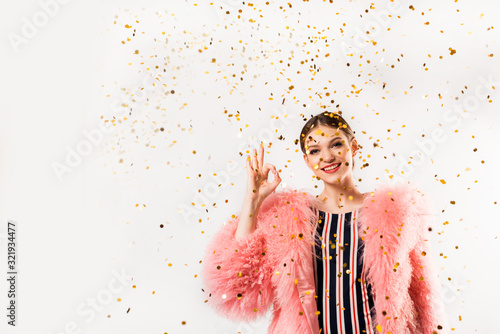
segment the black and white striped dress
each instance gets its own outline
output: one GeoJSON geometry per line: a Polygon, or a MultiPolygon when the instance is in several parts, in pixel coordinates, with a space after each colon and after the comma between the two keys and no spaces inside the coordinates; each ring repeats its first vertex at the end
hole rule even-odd
{"type": "Polygon", "coordinates": [[[321,334],[350,334],[367,333],[372,334],[376,333],[372,320],[375,315],[369,313],[374,304],[370,284],[366,283],[361,255],[363,251],[363,244],[355,220],[358,215],[358,210],[339,214],[326,212],[313,208],[318,216],[318,222],[315,229],[321,237],[314,247],[317,256],[314,260],[316,290],[319,326],[321,334]]]}

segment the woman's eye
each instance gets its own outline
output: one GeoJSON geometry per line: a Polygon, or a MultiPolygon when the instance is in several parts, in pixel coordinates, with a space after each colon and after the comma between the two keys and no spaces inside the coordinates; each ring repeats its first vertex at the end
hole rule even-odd
{"type": "MultiPolygon", "coordinates": [[[[333,144],[333,147],[338,147],[342,146],[342,143],[341,142],[337,142],[333,144]]],[[[308,153],[311,154],[316,154],[314,153],[318,150],[316,149],[312,150],[308,153]]]]}

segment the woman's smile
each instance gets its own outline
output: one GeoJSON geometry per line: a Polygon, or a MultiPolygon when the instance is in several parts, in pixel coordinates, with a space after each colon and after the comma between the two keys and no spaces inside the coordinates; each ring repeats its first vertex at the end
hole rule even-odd
{"type": "Polygon", "coordinates": [[[323,172],[330,174],[334,173],[340,169],[341,165],[341,163],[336,163],[338,164],[333,164],[326,167],[322,168],[323,172]]]}

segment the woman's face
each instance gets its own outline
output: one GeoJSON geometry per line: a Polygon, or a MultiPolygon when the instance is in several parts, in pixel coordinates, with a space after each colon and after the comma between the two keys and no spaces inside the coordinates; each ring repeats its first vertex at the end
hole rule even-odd
{"type": "Polygon", "coordinates": [[[342,130],[324,125],[320,125],[312,130],[307,136],[305,143],[306,154],[304,154],[304,159],[309,168],[313,171],[315,175],[325,182],[338,183],[348,178],[352,178],[352,165],[353,157],[358,149],[357,142],[354,137],[350,143],[342,130]],[[333,164],[333,167],[327,167],[333,164]]]}

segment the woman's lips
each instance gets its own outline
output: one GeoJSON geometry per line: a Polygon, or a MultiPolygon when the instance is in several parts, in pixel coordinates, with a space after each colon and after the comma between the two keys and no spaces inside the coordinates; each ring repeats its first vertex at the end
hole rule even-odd
{"type": "Polygon", "coordinates": [[[328,170],[329,171],[322,169],[323,171],[324,172],[329,174],[334,173],[340,168],[342,164],[340,163],[339,163],[338,167],[334,168],[336,169],[328,170]]]}

